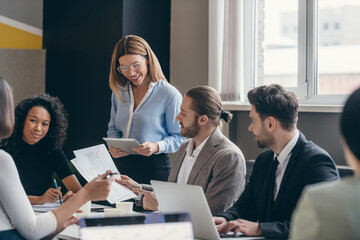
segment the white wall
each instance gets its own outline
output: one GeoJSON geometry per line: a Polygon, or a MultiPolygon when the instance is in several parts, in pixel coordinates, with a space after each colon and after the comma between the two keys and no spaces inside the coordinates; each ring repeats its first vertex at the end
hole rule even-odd
{"type": "Polygon", "coordinates": [[[209,5],[208,0],[172,0],[171,5],[171,26],[170,49],[170,82],[183,94],[190,88],[195,86],[208,84],[208,11],[209,5]]]}

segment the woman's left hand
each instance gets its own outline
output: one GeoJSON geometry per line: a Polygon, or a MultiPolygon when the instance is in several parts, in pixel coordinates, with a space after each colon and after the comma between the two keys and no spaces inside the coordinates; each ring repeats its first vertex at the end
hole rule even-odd
{"type": "Polygon", "coordinates": [[[159,151],[159,148],[158,143],[153,143],[146,141],[148,142],[145,142],[138,147],[134,147],[132,150],[140,154],[140,155],[149,156],[159,151]]]}

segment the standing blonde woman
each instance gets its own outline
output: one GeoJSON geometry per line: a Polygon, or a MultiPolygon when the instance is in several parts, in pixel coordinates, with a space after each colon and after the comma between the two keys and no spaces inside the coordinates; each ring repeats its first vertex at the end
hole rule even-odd
{"type": "Polygon", "coordinates": [[[115,159],[115,163],[122,174],[128,175],[138,182],[149,183],[151,179],[154,179],[166,181],[170,172],[171,162],[167,154],[176,152],[184,139],[180,134],[180,127],[176,117],[180,110],[180,106],[182,101],[182,97],[178,90],[167,82],[157,58],[146,41],[140,37],[132,35],[128,35],[120,39],[116,45],[113,52],[111,63],[109,83],[113,93],[111,100],[112,104],[110,121],[108,125],[107,137],[116,138],[134,138],[140,142],[141,146],[133,149],[140,155],[132,155],[117,148],[109,146],[109,151],[115,159]]]}

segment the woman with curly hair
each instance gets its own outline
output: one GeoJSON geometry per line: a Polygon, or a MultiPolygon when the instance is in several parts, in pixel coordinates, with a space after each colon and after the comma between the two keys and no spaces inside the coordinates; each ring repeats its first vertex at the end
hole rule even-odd
{"type": "Polygon", "coordinates": [[[22,183],[32,205],[43,204],[46,202],[55,202],[60,196],[65,200],[81,189],[80,184],[70,167],[66,156],[62,149],[62,146],[66,138],[66,131],[68,127],[67,118],[64,108],[58,98],[45,94],[41,94],[24,100],[15,108],[15,125],[14,130],[10,138],[6,140],[4,150],[8,152],[13,158],[18,169],[22,183]],[[52,188],[53,182],[52,177],[55,172],[60,177],[63,183],[69,191],[63,197],[60,189],[52,188]]]}
{"type": "MultiPolygon", "coordinates": [[[[109,193],[114,177],[109,178],[110,170],[97,177],[80,189],[76,195],[59,207],[51,211],[39,215],[35,215],[20,181],[19,175],[13,160],[9,154],[0,149],[0,239],[22,240],[27,239],[39,239],[47,236],[47,239],[51,239],[58,233],[68,226],[75,223],[78,219],[71,215],[87,201],[97,201],[106,199],[109,193]]],[[[0,77],[0,140],[9,137],[13,131],[14,123],[14,111],[12,90],[8,83],[0,77]]]]}

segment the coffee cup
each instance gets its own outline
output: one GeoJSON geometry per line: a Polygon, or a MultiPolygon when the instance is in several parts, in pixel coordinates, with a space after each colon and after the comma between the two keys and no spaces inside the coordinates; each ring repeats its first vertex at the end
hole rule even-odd
{"type": "Polygon", "coordinates": [[[123,214],[131,214],[132,212],[133,206],[133,202],[117,202],[116,205],[116,209],[118,209],[122,210],[123,214]]]}
{"type": "Polygon", "coordinates": [[[77,218],[85,218],[90,216],[91,206],[91,201],[89,201],[87,202],[79,208],[79,211],[81,212],[77,212],[76,215],[77,218]]]}
{"type": "Polygon", "coordinates": [[[106,208],[105,207],[104,212],[105,217],[116,217],[121,216],[123,215],[123,211],[122,209],[112,208],[106,208]]]}

